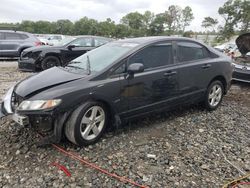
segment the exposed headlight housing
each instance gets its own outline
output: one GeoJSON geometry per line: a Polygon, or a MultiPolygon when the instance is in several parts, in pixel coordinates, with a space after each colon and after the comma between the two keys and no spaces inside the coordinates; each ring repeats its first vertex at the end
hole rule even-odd
{"type": "Polygon", "coordinates": [[[40,110],[49,109],[57,106],[61,103],[61,99],[55,99],[51,100],[36,100],[32,101],[26,100],[21,103],[18,107],[17,110],[24,111],[36,110],[40,110]]]}

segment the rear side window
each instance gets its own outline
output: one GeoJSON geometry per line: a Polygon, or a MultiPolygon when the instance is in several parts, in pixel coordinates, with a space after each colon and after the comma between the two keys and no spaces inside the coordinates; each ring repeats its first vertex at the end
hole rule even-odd
{"type": "Polygon", "coordinates": [[[209,56],[209,54],[205,47],[202,46],[196,43],[188,42],[178,42],[177,45],[177,58],[179,62],[191,61],[208,58],[209,56]]]}
{"type": "Polygon", "coordinates": [[[172,44],[170,43],[160,43],[162,44],[157,44],[147,47],[136,54],[130,58],[129,63],[130,64],[137,63],[141,63],[143,64],[145,69],[153,68],[158,67],[164,66],[172,63],[173,56],[172,55],[172,44]]]}
{"type": "Polygon", "coordinates": [[[5,33],[5,36],[6,40],[22,40],[23,39],[21,35],[22,34],[14,33],[5,33]]]}

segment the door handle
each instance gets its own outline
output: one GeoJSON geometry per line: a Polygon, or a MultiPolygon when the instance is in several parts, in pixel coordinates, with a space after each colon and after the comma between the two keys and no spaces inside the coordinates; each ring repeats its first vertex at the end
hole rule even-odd
{"type": "Polygon", "coordinates": [[[206,64],[201,67],[204,69],[206,69],[211,67],[211,64],[206,64]]]}
{"type": "Polygon", "coordinates": [[[171,76],[177,74],[177,72],[175,71],[169,71],[167,72],[166,73],[165,71],[164,76],[168,77],[166,76],[171,76]]]}

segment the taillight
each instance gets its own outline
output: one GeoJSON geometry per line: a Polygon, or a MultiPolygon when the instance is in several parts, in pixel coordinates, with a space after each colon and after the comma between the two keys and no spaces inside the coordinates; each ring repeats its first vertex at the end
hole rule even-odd
{"type": "Polygon", "coordinates": [[[39,46],[42,45],[42,42],[38,41],[36,43],[35,41],[35,46],[39,46]]]}

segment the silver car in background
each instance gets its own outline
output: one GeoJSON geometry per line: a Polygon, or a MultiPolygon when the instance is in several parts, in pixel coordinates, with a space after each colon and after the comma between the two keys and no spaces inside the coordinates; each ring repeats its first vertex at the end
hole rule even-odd
{"type": "Polygon", "coordinates": [[[30,47],[39,46],[41,45],[41,41],[34,36],[33,34],[25,32],[8,30],[0,30],[0,57],[20,57],[21,54],[23,50],[28,48],[30,47]]]}

